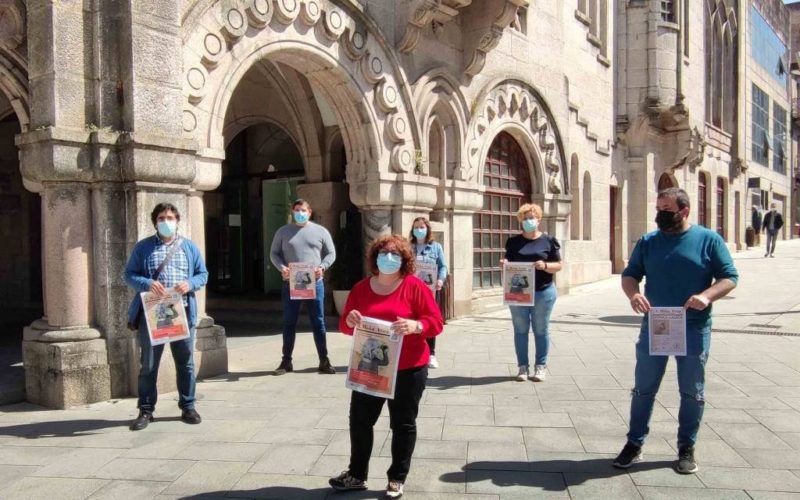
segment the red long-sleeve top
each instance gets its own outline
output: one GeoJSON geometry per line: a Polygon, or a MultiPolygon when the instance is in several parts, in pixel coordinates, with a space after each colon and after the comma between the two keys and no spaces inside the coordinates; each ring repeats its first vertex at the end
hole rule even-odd
{"type": "Polygon", "coordinates": [[[440,311],[430,290],[420,279],[413,275],[406,275],[395,291],[387,295],[375,294],[370,285],[370,278],[366,278],[356,284],[351,290],[339,323],[340,331],[351,336],[354,329],[346,325],[346,319],[351,310],[358,310],[363,316],[391,322],[397,321],[398,317],[420,321],[424,324],[422,334],[408,334],[404,337],[399,359],[399,370],[408,369],[428,365],[430,353],[426,338],[437,336],[443,330],[443,321],[440,311]]]}

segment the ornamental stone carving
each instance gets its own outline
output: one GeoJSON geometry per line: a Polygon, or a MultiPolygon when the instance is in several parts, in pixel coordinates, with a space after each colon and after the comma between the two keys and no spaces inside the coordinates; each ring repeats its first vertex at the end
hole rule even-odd
{"type": "Polygon", "coordinates": [[[526,7],[530,4],[529,0],[486,0],[482,6],[485,12],[480,15],[473,16],[474,26],[468,26],[467,30],[477,31],[477,35],[468,38],[465,48],[465,54],[471,54],[469,61],[466,66],[464,71],[467,76],[474,76],[481,72],[485,65],[487,54],[498,45],[502,36],[505,31],[517,17],[517,13],[520,7],[526,7]],[[499,11],[488,26],[482,26],[484,21],[497,11],[499,11]]]}
{"type": "Polygon", "coordinates": [[[521,145],[533,161],[533,166],[549,194],[559,194],[564,192],[564,157],[563,146],[555,122],[548,109],[535,91],[522,82],[514,80],[507,80],[492,87],[481,99],[468,129],[466,143],[466,165],[458,174],[464,180],[475,180],[481,170],[492,139],[501,131],[508,130],[520,139],[521,145]]]}
{"type": "Polygon", "coordinates": [[[0,3],[0,46],[12,50],[18,47],[25,41],[26,27],[26,17],[25,6],[19,2],[12,0],[5,0],[0,3]]]}

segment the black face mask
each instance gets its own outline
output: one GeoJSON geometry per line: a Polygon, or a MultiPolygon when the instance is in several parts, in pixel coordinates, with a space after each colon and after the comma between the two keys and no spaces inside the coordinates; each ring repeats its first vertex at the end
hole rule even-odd
{"type": "Polygon", "coordinates": [[[666,210],[659,210],[656,215],[655,221],[660,231],[673,232],[681,226],[682,222],[682,218],[679,212],[674,212],[666,210]]]}

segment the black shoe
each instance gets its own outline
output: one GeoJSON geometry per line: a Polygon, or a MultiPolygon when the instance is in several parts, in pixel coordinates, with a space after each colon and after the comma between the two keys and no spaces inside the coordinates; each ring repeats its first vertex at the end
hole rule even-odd
{"type": "Polygon", "coordinates": [[[283,375],[294,370],[291,361],[283,359],[278,368],[273,372],[275,376],[283,375]]]}
{"type": "Polygon", "coordinates": [[[154,419],[152,413],[145,411],[140,411],[138,416],[133,422],[130,426],[130,430],[137,431],[145,429],[154,419]]]}
{"type": "Polygon", "coordinates": [[[336,372],[334,368],[326,356],[322,361],[321,359],[318,369],[318,373],[323,374],[335,374],[336,372]]]}
{"type": "Polygon", "coordinates": [[[692,474],[698,471],[698,467],[694,457],[694,446],[683,446],[679,448],[678,461],[676,468],[676,472],[683,474],[692,474]]]}
{"type": "Polygon", "coordinates": [[[613,467],[626,469],[635,463],[641,461],[643,457],[642,452],[640,447],[628,442],[613,462],[613,467]]]}
{"type": "Polygon", "coordinates": [[[358,479],[350,475],[348,471],[344,471],[338,476],[329,479],[329,484],[334,490],[339,491],[366,490],[368,487],[366,481],[358,479]]]}
{"type": "Polygon", "coordinates": [[[198,413],[195,409],[191,408],[192,409],[186,409],[182,411],[181,420],[188,424],[197,424],[201,423],[202,419],[198,413]]]}

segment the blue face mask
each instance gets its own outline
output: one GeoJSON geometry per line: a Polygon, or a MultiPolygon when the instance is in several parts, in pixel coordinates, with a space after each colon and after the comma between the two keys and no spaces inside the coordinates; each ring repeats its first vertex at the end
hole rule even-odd
{"type": "Polygon", "coordinates": [[[169,238],[175,235],[177,231],[177,222],[173,220],[165,220],[157,222],[157,230],[160,235],[166,238],[169,238]]]}
{"type": "Polygon", "coordinates": [[[538,221],[535,219],[526,219],[528,218],[522,220],[522,226],[524,231],[530,233],[536,231],[536,230],[538,226],[538,221]]]}
{"type": "Polygon", "coordinates": [[[399,255],[388,253],[379,253],[377,260],[377,266],[380,273],[385,274],[393,274],[400,270],[402,263],[402,259],[399,255]]]}
{"type": "Polygon", "coordinates": [[[427,235],[427,228],[414,228],[413,230],[413,234],[417,240],[424,240],[427,235]]]}
{"type": "Polygon", "coordinates": [[[293,213],[293,217],[296,223],[300,224],[304,224],[308,222],[309,218],[309,214],[308,212],[300,211],[294,211],[293,213]]]}

